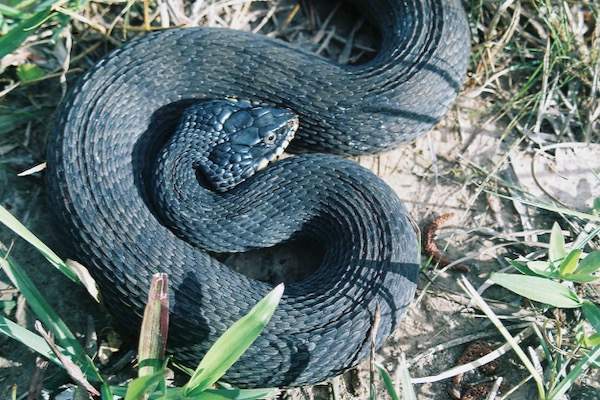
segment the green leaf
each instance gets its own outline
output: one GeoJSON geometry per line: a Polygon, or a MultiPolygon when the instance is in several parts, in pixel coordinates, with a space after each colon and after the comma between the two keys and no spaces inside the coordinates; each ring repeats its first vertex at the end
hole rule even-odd
{"type": "Polygon", "coordinates": [[[392,400],[399,400],[399,397],[393,382],[389,374],[385,368],[380,364],[375,362],[375,366],[381,376],[387,391],[392,400]]]}
{"type": "Polygon", "coordinates": [[[230,400],[229,398],[220,394],[215,393],[207,391],[204,391],[194,395],[187,396],[186,399],[191,400],[230,400]]]}
{"type": "Polygon", "coordinates": [[[582,305],[582,310],[586,318],[590,323],[596,332],[600,334],[600,308],[590,301],[585,300],[582,305]]]}
{"type": "Polygon", "coordinates": [[[596,333],[595,333],[584,339],[584,343],[586,346],[593,347],[600,345],[600,334],[596,333]]]}
{"type": "Polygon", "coordinates": [[[568,253],[568,254],[561,263],[559,267],[560,275],[564,277],[564,276],[572,274],[575,270],[578,264],[579,258],[582,252],[582,249],[575,249],[568,253]]]}
{"type": "Polygon", "coordinates": [[[587,275],[581,274],[571,274],[564,277],[564,280],[566,280],[577,283],[588,283],[596,281],[600,279],[600,276],[587,275]]]}
{"type": "Polygon", "coordinates": [[[5,35],[0,38],[0,58],[2,58],[15,50],[31,35],[33,30],[51,16],[55,14],[50,7],[49,7],[37,13],[13,28],[5,35]]]}
{"type": "Polygon", "coordinates": [[[600,251],[596,251],[591,253],[590,253],[580,262],[578,266],[574,272],[574,274],[579,275],[589,275],[599,270],[600,268],[600,251]]]}
{"type": "Polygon", "coordinates": [[[566,255],[565,242],[563,233],[559,224],[556,221],[553,225],[551,232],[549,244],[549,250],[548,252],[549,256],[548,258],[551,263],[555,263],[563,260],[566,255]]]}
{"type": "Polygon", "coordinates": [[[564,285],[545,278],[507,274],[493,273],[490,278],[494,282],[526,298],[556,307],[565,308],[576,308],[581,306],[582,300],[578,297],[576,293],[564,285]]]}
{"type": "Polygon", "coordinates": [[[552,278],[558,277],[558,270],[550,263],[546,261],[529,261],[526,266],[537,275],[541,277],[552,278]]]}
{"type": "Polygon", "coordinates": [[[144,399],[149,394],[155,391],[158,386],[165,380],[165,369],[162,369],[152,374],[139,377],[133,380],[128,384],[127,391],[125,396],[125,400],[133,400],[144,399]]]}
{"type": "Polygon", "coordinates": [[[62,259],[30,231],[5,209],[4,207],[0,206],[0,221],[15,233],[35,247],[45,258],[71,280],[76,283],[81,283],[76,273],[70,268],[66,264],[62,259]]]}
{"type": "Polygon", "coordinates": [[[1,315],[0,316],[0,332],[22,343],[32,350],[35,351],[44,357],[58,365],[62,364],[55,355],[49,345],[41,336],[17,324],[1,315]]]}
{"type": "Polygon", "coordinates": [[[279,284],[268,295],[255,305],[249,313],[236,322],[225,332],[221,336],[208,351],[198,366],[190,380],[184,387],[184,396],[192,396],[198,394],[209,388],[221,377],[258,337],[271,318],[277,307],[284,291],[284,284],[279,284]]]}
{"type": "Polygon", "coordinates": [[[21,293],[25,298],[41,322],[52,331],[56,340],[64,349],[64,354],[70,357],[73,362],[81,367],[86,377],[90,381],[104,383],[95,366],[73,334],[62,320],[50,306],[22,268],[10,261],[4,251],[0,250],[0,265],[13,284],[21,293]]]}
{"type": "Polygon", "coordinates": [[[241,389],[237,390],[233,389],[221,389],[215,390],[211,389],[207,389],[204,393],[216,394],[228,399],[241,400],[255,400],[268,398],[272,398],[278,394],[278,390],[273,388],[268,388],[264,389],[241,389]]]}
{"type": "Polygon", "coordinates": [[[35,80],[41,78],[45,76],[45,72],[41,68],[36,65],[31,63],[26,63],[28,64],[23,64],[18,66],[17,71],[17,75],[20,81],[27,82],[35,80]]]}
{"type": "Polygon", "coordinates": [[[506,258],[504,259],[520,272],[524,274],[524,275],[533,276],[540,276],[540,275],[536,273],[526,266],[514,260],[513,260],[506,258]]]}
{"type": "Polygon", "coordinates": [[[32,16],[31,15],[22,11],[18,9],[2,3],[0,3],[0,14],[1,14],[10,18],[25,19],[29,18],[32,16]]]}
{"type": "Polygon", "coordinates": [[[588,352],[584,353],[584,358],[571,369],[567,376],[558,383],[552,392],[547,394],[546,399],[555,399],[562,398],[565,393],[584,375],[588,368],[600,358],[600,346],[596,346],[588,352]]]}
{"type": "Polygon", "coordinates": [[[565,207],[558,207],[554,205],[546,204],[528,200],[527,199],[503,195],[499,193],[495,192],[489,192],[499,197],[519,202],[523,204],[542,209],[562,214],[579,218],[590,221],[600,222],[600,216],[589,213],[585,213],[576,211],[572,209],[565,207]]]}
{"type": "Polygon", "coordinates": [[[11,133],[21,125],[33,119],[38,115],[42,113],[42,110],[34,110],[30,111],[14,111],[9,114],[4,115],[0,115],[0,136],[11,133]]]}
{"type": "Polygon", "coordinates": [[[400,371],[400,380],[402,389],[402,393],[404,397],[404,400],[418,400],[413,384],[412,384],[408,366],[408,363],[405,361],[400,363],[399,369],[400,371]]]}

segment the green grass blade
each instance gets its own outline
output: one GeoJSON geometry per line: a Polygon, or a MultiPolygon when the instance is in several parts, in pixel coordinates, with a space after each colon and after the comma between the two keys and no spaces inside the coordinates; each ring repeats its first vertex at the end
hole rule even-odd
{"type": "Polygon", "coordinates": [[[575,292],[564,285],[547,279],[533,276],[526,276],[510,274],[493,273],[490,278],[493,282],[526,298],[556,307],[565,308],[576,308],[581,306],[582,302],[575,292]]]}
{"type": "Polygon", "coordinates": [[[596,215],[587,213],[580,212],[570,209],[563,207],[558,207],[553,205],[536,202],[521,198],[511,196],[507,196],[500,193],[490,191],[489,193],[491,193],[501,198],[507,199],[512,201],[516,201],[526,205],[542,209],[549,211],[571,216],[583,219],[589,221],[600,222],[600,215],[596,215]]]}
{"type": "Polygon", "coordinates": [[[147,398],[148,394],[154,392],[159,385],[165,380],[165,369],[162,369],[149,375],[142,376],[135,379],[131,381],[128,385],[125,397],[125,400],[135,400],[147,398]]]}
{"type": "Polygon", "coordinates": [[[261,333],[275,311],[283,294],[284,287],[282,283],[271,291],[268,295],[255,305],[250,312],[232,325],[214,344],[208,351],[198,366],[190,380],[184,387],[184,395],[189,396],[196,395],[211,387],[216,381],[222,377],[235,361],[239,358],[261,333]]]}
{"type": "Polygon", "coordinates": [[[590,301],[587,300],[582,303],[582,310],[586,318],[590,323],[596,332],[600,334],[600,308],[590,301]]]}
{"type": "Polygon", "coordinates": [[[526,266],[537,275],[548,278],[558,277],[558,270],[554,267],[552,263],[546,261],[537,260],[533,261],[529,261],[526,266]]]}
{"type": "Polygon", "coordinates": [[[185,398],[189,400],[229,400],[231,399],[227,397],[220,394],[215,393],[213,392],[205,391],[185,398]]]}
{"type": "Polygon", "coordinates": [[[565,242],[563,233],[559,224],[555,222],[552,228],[549,243],[548,259],[551,263],[555,263],[564,259],[566,255],[565,242]]]}
{"type": "Polygon", "coordinates": [[[389,374],[385,368],[380,364],[375,362],[375,366],[381,376],[387,391],[392,400],[399,400],[399,397],[393,382],[389,374]]]}
{"type": "Polygon", "coordinates": [[[58,365],[61,365],[61,363],[45,340],[37,334],[17,324],[1,315],[0,316],[0,332],[22,343],[32,350],[35,351],[44,357],[58,365]]]}
{"type": "Polygon", "coordinates": [[[580,262],[578,266],[574,272],[575,275],[588,275],[593,273],[600,269],[600,251],[597,251],[590,253],[580,262]]]}
{"type": "Polygon", "coordinates": [[[268,398],[272,398],[278,394],[278,389],[269,388],[267,389],[239,389],[241,390],[225,389],[221,390],[221,389],[214,390],[210,389],[206,390],[204,393],[216,394],[224,397],[228,399],[239,400],[256,400],[268,398]]]}
{"type": "Polygon", "coordinates": [[[31,14],[27,13],[24,12],[18,9],[2,3],[0,3],[0,13],[10,18],[16,18],[21,20],[23,19],[27,19],[31,17],[31,14]]]}
{"type": "Polygon", "coordinates": [[[418,400],[415,390],[413,383],[412,385],[411,377],[409,371],[409,365],[406,360],[404,355],[402,355],[401,362],[399,367],[400,385],[401,383],[402,392],[404,400],[418,400]]]}
{"type": "Polygon", "coordinates": [[[62,320],[50,306],[22,268],[9,261],[4,251],[0,250],[0,265],[13,284],[25,298],[32,309],[42,324],[51,330],[55,336],[56,341],[64,348],[66,355],[70,357],[73,362],[81,367],[88,380],[95,382],[103,382],[95,366],[75,337],[62,320]]]}
{"type": "Polygon", "coordinates": [[[4,115],[0,115],[0,137],[4,135],[9,133],[13,134],[13,131],[22,124],[31,120],[37,117],[44,112],[41,110],[34,110],[30,111],[13,111],[4,115]]]}
{"type": "MultiPolygon", "coordinates": [[[[527,355],[519,345],[518,341],[513,337],[490,307],[466,278],[463,276],[459,282],[474,301],[478,304],[480,308],[507,341],[531,375],[536,384],[540,398],[546,398],[543,378],[540,373],[535,367],[527,355]]],[[[525,277],[522,276],[516,276],[521,279],[525,277]]]]}
{"type": "Polygon", "coordinates": [[[589,367],[600,359],[600,346],[596,346],[588,352],[584,354],[584,358],[578,363],[573,368],[564,379],[560,381],[553,391],[548,394],[547,399],[557,399],[562,398],[566,393],[577,381],[585,372],[589,367]]]}
{"type": "Polygon", "coordinates": [[[525,265],[522,264],[516,261],[506,258],[505,259],[505,260],[520,272],[525,275],[532,276],[541,276],[535,272],[525,265]]]}
{"type": "Polygon", "coordinates": [[[6,35],[0,37],[0,59],[17,49],[32,33],[35,28],[46,20],[52,15],[55,14],[50,7],[35,14],[10,30],[6,35]]]}
{"type": "Polygon", "coordinates": [[[574,272],[578,265],[579,258],[582,252],[582,249],[575,249],[568,253],[567,255],[561,263],[559,268],[561,276],[568,276],[574,272]]]}
{"type": "Polygon", "coordinates": [[[66,264],[62,259],[38,238],[19,221],[7,211],[4,207],[0,206],[0,221],[18,235],[36,248],[47,260],[72,281],[76,283],[81,283],[76,273],[70,268],[66,264]]]}
{"type": "Polygon", "coordinates": [[[564,279],[572,282],[581,283],[588,283],[596,281],[600,279],[600,276],[587,275],[581,274],[572,274],[564,277],[564,279]]]}

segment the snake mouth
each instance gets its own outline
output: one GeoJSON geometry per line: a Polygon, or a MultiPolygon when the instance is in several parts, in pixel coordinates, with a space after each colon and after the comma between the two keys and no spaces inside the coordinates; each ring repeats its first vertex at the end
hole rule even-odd
{"type": "Polygon", "coordinates": [[[297,120],[291,120],[290,123],[290,131],[286,139],[284,139],[276,149],[266,156],[264,156],[257,162],[257,166],[255,172],[258,172],[265,169],[268,165],[279,160],[293,139],[298,126],[297,120]]]}

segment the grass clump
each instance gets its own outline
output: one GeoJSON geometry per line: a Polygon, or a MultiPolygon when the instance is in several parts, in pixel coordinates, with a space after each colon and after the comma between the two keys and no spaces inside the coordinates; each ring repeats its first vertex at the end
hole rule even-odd
{"type": "Polygon", "coordinates": [[[496,99],[492,106],[497,118],[508,117],[511,122],[506,131],[516,128],[530,140],[538,144],[546,142],[597,142],[599,138],[600,114],[599,82],[600,68],[600,26],[597,22],[599,9],[594,2],[571,2],[544,0],[515,1],[507,0],[499,2],[479,2],[471,8],[472,19],[477,22],[473,60],[473,83],[477,82],[476,93],[486,93],[496,99]]]}
{"type": "MultiPolygon", "coordinates": [[[[506,339],[530,374],[529,378],[534,380],[538,389],[538,398],[544,400],[561,398],[592,369],[600,368],[600,308],[594,303],[578,294],[572,284],[577,283],[585,283],[597,281],[600,277],[594,275],[600,268],[600,252],[596,251],[583,256],[581,248],[566,249],[564,237],[558,224],[554,224],[552,231],[546,260],[508,260],[522,274],[495,273],[491,275],[491,281],[511,291],[536,302],[538,321],[532,325],[539,341],[538,348],[527,353],[511,335],[501,321],[471,285],[463,278],[463,286],[506,339]],[[582,309],[584,318],[573,322],[556,318],[564,308],[571,309],[582,309]],[[549,312],[555,317],[545,317],[549,312]]],[[[516,387],[510,390],[502,398],[508,398],[516,387]]]]}
{"type": "MultiPolygon", "coordinates": [[[[52,308],[28,276],[24,269],[11,260],[6,249],[0,249],[0,265],[13,284],[25,298],[36,315],[36,333],[21,326],[0,314],[0,332],[20,342],[50,361],[64,368],[84,398],[99,398],[111,400],[117,395],[127,399],[155,398],[168,399],[256,399],[274,396],[278,392],[274,389],[239,390],[232,388],[215,389],[214,385],[256,339],[269,321],[278,305],[284,290],[283,283],[277,286],[247,314],[231,326],[211,347],[194,371],[189,371],[190,377],[187,383],[180,387],[168,387],[167,382],[167,359],[165,355],[166,342],[168,334],[168,277],[164,274],[155,274],[150,284],[149,298],[143,320],[138,353],[139,377],[125,385],[109,385],[91,358],[95,355],[88,355],[76,337],[52,308]]],[[[63,262],[38,239],[4,209],[0,208],[0,221],[29,242],[56,267],[72,280],[79,282],[74,271],[70,271],[67,263],[63,262]]]]}

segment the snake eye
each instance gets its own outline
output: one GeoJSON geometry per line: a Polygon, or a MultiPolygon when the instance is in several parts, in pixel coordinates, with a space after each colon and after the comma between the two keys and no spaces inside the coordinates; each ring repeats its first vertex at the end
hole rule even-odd
{"type": "Polygon", "coordinates": [[[274,132],[269,132],[268,134],[263,137],[263,142],[266,144],[273,144],[275,141],[277,137],[276,133],[274,132]]]}

